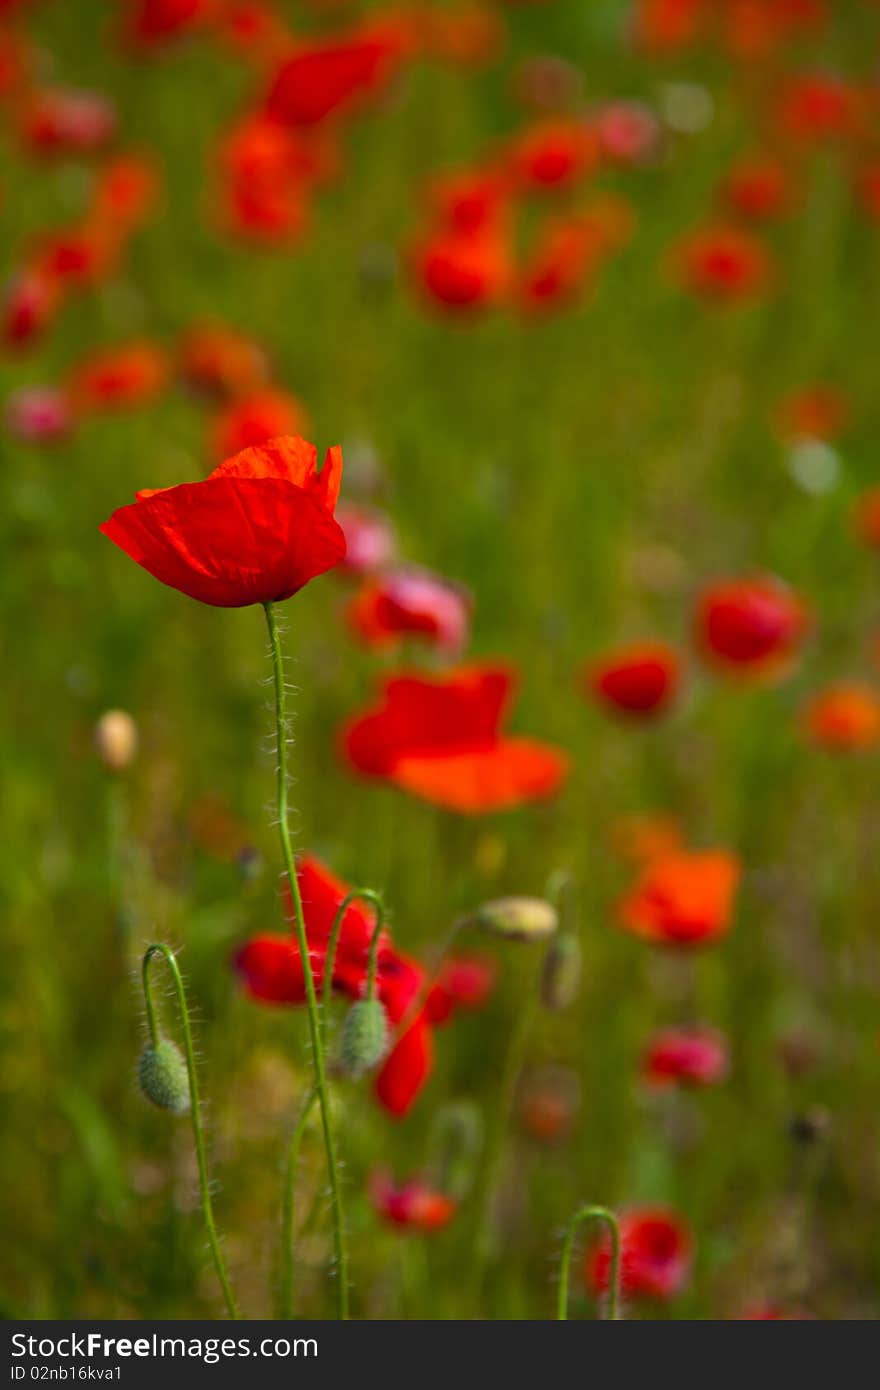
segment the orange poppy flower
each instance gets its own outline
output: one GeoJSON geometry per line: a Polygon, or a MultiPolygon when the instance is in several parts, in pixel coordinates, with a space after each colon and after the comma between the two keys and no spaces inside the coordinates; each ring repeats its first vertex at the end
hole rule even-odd
{"type": "Polygon", "coordinates": [[[741,869],[737,856],[725,851],[682,852],[651,860],[619,907],[619,924],[627,931],[648,941],[681,946],[695,945],[719,938],[729,930],[741,869]]]}
{"type": "Polygon", "coordinates": [[[168,362],[163,350],[149,341],[137,341],[126,345],[98,353],[76,367],[71,375],[69,386],[71,397],[80,410],[95,412],[130,409],[153,400],[165,386],[168,376],[168,362]]]}
{"type": "Polygon", "coordinates": [[[260,445],[278,436],[299,434],[307,425],[306,410],[295,397],[279,388],[265,387],[233,400],[219,411],[209,428],[210,448],[213,456],[222,460],[235,454],[246,448],[260,445]]]}
{"type": "Polygon", "coordinates": [[[865,750],[875,746],[880,740],[880,699],[870,686],[854,682],[834,686],[817,695],[807,706],[803,717],[806,734],[811,741],[826,748],[843,751],[865,750]]]}

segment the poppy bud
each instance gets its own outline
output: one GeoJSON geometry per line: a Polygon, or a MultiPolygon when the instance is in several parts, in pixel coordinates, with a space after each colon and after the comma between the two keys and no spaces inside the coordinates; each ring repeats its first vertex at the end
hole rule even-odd
{"type": "Polygon", "coordinates": [[[94,739],[96,749],[105,767],[110,771],[117,772],[125,770],[131,763],[136,755],[138,743],[138,731],[134,719],[123,710],[109,710],[102,715],[95,728],[94,739]]]}
{"type": "Polygon", "coordinates": [[[569,1007],[575,1000],[579,992],[582,969],[582,953],[579,939],[573,933],[566,933],[556,937],[551,943],[545,956],[541,981],[541,999],[545,1008],[551,1011],[561,1011],[569,1007]]]}
{"type": "Polygon", "coordinates": [[[148,1043],[142,1051],[138,1066],[138,1079],[142,1093],[155,1106],[181,1115],[190,1108],[190,1088],[186,1063],[177,1045],[171,1040],[161,1039],[155,1045],[148,1043]]]}
{"type": "Polygon", "coordinates": [[[476,926],[495,935],[510,939],[527,941],[544,939],[552,935],[558,927],[558,915],[556,909],[544,899],[511,896],[482,904],[473,915],[465,919],[465,924],[476,926]]]}
{"type": "Polygon", "coordinates": [[[365,999],[357,1002],[350,1009],[345,1021],[341,1044],[342,1064],[347,1075],[354,1079],[359,1078],[376,1067],[382,1060],[388,1050],[389,1036],[384,1005],[378,999],[365,999]]]}

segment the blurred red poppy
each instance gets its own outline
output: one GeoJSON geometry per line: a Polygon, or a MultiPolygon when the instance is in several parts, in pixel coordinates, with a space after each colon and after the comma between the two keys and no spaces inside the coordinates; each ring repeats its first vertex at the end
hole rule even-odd
{"type": "MultiPolygon", "coordinates": [[[[664,1208],[645,1207],[631,1210],[622,1216],[620,1222],[621,1246],[621,1288],[624,1296],[668,1301],[683,1288],[689,1277],[693,1253],[693,1239],[686,1225],[676,1213],[664,1208]]],[[[608,1289],[611,1259],[610,1240],[606,1235],[586,1257],[584,1271],[588,1284],[597,1295],[608,1289]]]]}
{"type": "Polygon", "coordinates": [[[210,450],[213,458],[224,459],[245,449],[261,445],[272,439],[287,435],[296,435],[308,424],[305,409],[293,395],[279,388],[261,387],[231,401],[220,410],[209,425],[210,450]]]}
{"type": "Polygon", "coordinates": [[[861,124],[864,102],[861,94],[843,78],[823,73],[808,73],[795,76],[788,81],[779,96],[777,106],[777,118],[780,129],[792,139],[806,143],[853,136],[858,132],[861,124]]]}
{"type": "Polygon", "coordinates": [[[310,45],[303,42],[283,60],[273,76],[265,104],[266,111],[274,119],[289,126],[310,126],[348,109],[357,101],[382,89],[394,74],[410,46],[410,35],[406,25],[389,20],[340,35],[317,39],[310,45]]]}
{"type": "Polygon", "coordinates": [[[759,576],[754,578],[720,582],[706,590],[699,602],[696,617],[696,637],[701,650],[712,662],[729,671],[744,674],[776,674],[786,669],[802,643],[808,624],[806,605],[789,587],[773,576],[759,576]]]}
{"type": "Polygon", "coordinates": [[[446,1226],[455,1214],[457,1207],[452,1198],[436,1190],[421,1178],[413,1178],[401,1185],[396,1184],[386,1170],[379,1170],[371,1175],[368,1184],[368,1190],[371,1201],[377,1212],[392,1225],[425,1233],[438,1230],[446,1226]]]}
{"type": "Polygon", "coordinates": [[[803,715],[804,729],[809,739],[820,746],[839,751],[857,751],[870,749],[880,743],[880,698],[870,686],[855,682],[847,682],[830,687],[813,698],[808,704],[803,715]]]}
{"type": "Polygon", "coordinates": [[[583,178],[597,166],[599,159],[599,140],[596,132],[582,121],[557,119],[537,123],[514,141],[508,157],[515,182],[525,191],[568,187],[583,178]]]}
{"type": "Polygon", "coordinates": [[[342,456],[338,447],[329,449],[321,472],[317,472],[317,450],[303,439],[283,437],[258,448],[246,449],[215,469],[205,481],[138,493],[136,503],[121,508],[99,529],[155,578],[199,601],[222,608],[286,600],[316,576],[335,566],[344,555],[345,539],[333,516],[342,473],[342,456]]]}
{"type": "Polygon", "coordinates": [[[875,486],[864,492],[857,500],[854,511],[854,525],[859,538],[866,544],[875,548],[880,548],[880,486],[875,486]]]}
{"type": "Polygon", "coordinates": [[[9,346],[24,347],[40,336],[53,320],[61,301],[61,288],[57,280],[42,271],[24,269],[15,275],[7,284],[4,295],[2,309],[2,337],[9,346]]]}
{"type": "Polygon", "coordinates": [[[771,276],[771,261],[769,252],[753,234],[737,227],[720,225],[691,235],[678,248],[677,259],[679,276],[684,287],[697,295],[719,302],[732,302],[753,297],[767,289],[771,276]]]}
{"type": "Polygon", "coordinates": [[[491,957],[469,954],[450,957],[445,961],[437,979],[429,992],[425,1005],[426,1015],[434,1025],[443,1024],[450,1019],[456,1008],[473,1009],[482,1007],[494,987],[497,971],[496,963],[491,957]]]}
{"type": "Polygon", "coordinates": [[[417,280],[431,300],[450,311],[472,311],[495,306],[502,301],[510,286],[513,272],[512,253],[506,229],[493,225],[475,232],[445,231],[431,235],[417,244],[410,260],[417,280]]]}
{"type": "Polygon", "coordinates": [[[396,645],[404,636],[419,637],[448,652],[460,651],[467,641],[472,600],[463,588],[429,572],[415,567],[402,567],[367,580],[347,606],[347,619],[354,633],[366,645],[380,648],[396,645]]]}
{"type": "Polygon", "coordinates": [[[832,441],[844,431],[850,419],[850,403],[848,397],[838,388],[829,384],[817,383],[784,396],[777,409],[778,426],[783,438],[793,442],[805,439],[832,441]]]}
{"type": "Polygon", "coordinates": [[[661,713],[674,698],[680,685],[681,663],[674,649],[662,642],[646,642],[625,647],[610,653],[597,663],[592,663],[584,673],[584,684],[588,693],[595,695],[608,707],[631,716],[644,717],[661,713]]]}
{"type": "Polygon", "coordinates": [[[501,735],[501,726],[514,684],[510,669],[494,666],[473,666],[444,677],[395,676],[385,682],[379,708],[351,721],[343,731],[342,744],[349,763],[364,775],[386,780],[424,799],[456,812],[478,814],[511,808],[555,794],[568,771],[568,758],[560,751],[529,739],[501,735]]]}
{"type": "Polygon", "coordinates": [[[675,852],[648,861],[636,883],[619,905],[619,923],[625,930],[648,941],[679,946],[689,946],[711,941],[725,935],[731,926],[735,896],[741,873],[739,860],[733,853],[719,851],[675,852]]]}
{"type": "Polygon", "coordinates": [[[111,100],[99,92],[58,88],[46,88],[31,95],[23,105],[19,117],[19,126],[22,140],[29,151],[42,155],[89,154],[102,148],[115,136],[117,125],[117,112],[111,100]]]}
{"type": "Polygon", "coordinates": [[[265,384],[269,371],[268,356],[257,342],[234,329],[218,322],[192,325],[182,336],[178,348],[179,371],[188,386],[201,393],[222,399],[248,393],[265,384]]]}
{"type": "Polygon", "coordinates": [[[432,1072],[434,1060],[433,1039],[429,1020],[423,1010],[398,1038],[382,1065],[374,1084],[375,1097],[394,1118],[401,1119],[408,1113],[432,1072]]]}
{"type": "Polygon", "coordinates": [[[337,517],[346,539],[346,555],[341,567],[349,574],[362,577],[383,568],[393,560],[396,547],[395,535],[391,521],[383,512],[356,504],[340,504],[337,517]]]}
{"type": "Polygon", "coordinates": [[[642,1065],[642,1076],[653,1086],[662,1087],[677,1083],[687,1086],[705,1086],[717,1084],[726,1078],[729,1064],[727,1044],[724,1038],[712,1029],[691,1027],[665,1030],[655,1035],[646,1051],[642,1065]]]}
{"type": "Polygon", "coordinates": [[[185,34],[210,18],[216,9],[216,0],[125,0],[126,10],[123,31],[124,39],[134,47],[146,50],[156,47],[185,34]]]}
{"type": "Polygon", "coordinates": [[[71,372],[69,386],[71,397],[80,411],[99,412],[131,409],[154,399],[164,387],[168,378],[168,364],[165,352],[149,341],[137,341],[123,346],[99,352],[80,364],[71,372]]]}
{"type": "Polygon", "coordinates": [[[729,210],[753,222],[767,222],[779,219],[791,209],[792,193],[790,176],[783,164],[771,156],[757,156],[738,163],[730,170],[722,186],[722,196],[729,210]]]}

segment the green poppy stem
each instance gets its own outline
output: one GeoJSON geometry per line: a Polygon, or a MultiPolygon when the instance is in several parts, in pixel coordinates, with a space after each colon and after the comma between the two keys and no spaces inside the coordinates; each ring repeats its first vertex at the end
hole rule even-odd
{"type": "Polygon", "coordinates": [[[157,955],[164,960],[170,970],[180,1013],[189,1086],[191,1123],[198,1166],[201,1208],[207,1232],[212,1257],[230,1319],[239,1319],[240,1315],[231,1289],[214,1218],[203,1131],[189,1011],[182,979],[175,955],[165,944],[153,943],[147,949],[142,960],[142,982],[147,1020],[151,1044],[155,1047],[160,1043],[160,1037],[150,984],[150,964],[157,955]]]}
{"type": "Polygon", "coordinates": [[[385,920],[385,909],[381,896],[372,889],[358,888],[352,890],[343,898],[334,917],[328,942],[322,991],[322,1004],[325,1021],[328,1015],[338,946],[342,925],[346,912],[353,902],[359,900],[369,903],[375,911],[375,922],[369,946],[366,998],[372,999],[375,986],[379,940],[385,920]]]}
{"type": "Polygon", "coordinates": [[[279,834],[294,910],[294,926],[302,963],[316,1092],[318,1096],[331,1193],[335,1257],[337,1276],[337,1312],[340,1319],[347,1319],[349,1314],[347,1251],[341,1192],[326,1075],[323,1038],[314,978],[312,971],[303,908],[289,831],[286,710],[284,663],[274,605],[270,602],[264,605],[273,662],[278,765],[277,790],[279,834]]]}
{"type": "Polygon", "coordinates": [[[307,1097],[301,1109],[290,1143],[285,1168],[281,1228],[281,1267],[279,1283],[278,1308],[277,1316],[281,1319],[291,1319],[293,1314],[295,1187],[301,1141],[314,1104],[317,1099],[317,1092],[313,1089],[307,1097]]]}
{"type": "Polygon", "coordinates": [[[619,1224],[616,1215],[609,1209],[601,1206],[591,1205],[582,1208],[573,1216],[568,1226],[561,1255],[558,1291],[557,1320],[568,1320],[568,1296],[570,1267],[574,1244],[578,1230],[583,1223],[593,1220],[603,1222],[608,1226],[611,1243],[611,1256],[609,1278],[608,1320],[618,1320],[620,1315],[621,1255],[621,1240],[619,1224]]]}

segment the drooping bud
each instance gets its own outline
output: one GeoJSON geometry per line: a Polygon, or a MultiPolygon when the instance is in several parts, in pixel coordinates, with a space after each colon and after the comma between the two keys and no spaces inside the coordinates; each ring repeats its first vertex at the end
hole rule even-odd
{"type": "Polygon", "coordinates": [[[186,1113],[190,1106],[190,1089],[186,1063],[177,1045],[169,1039],[160,1039],[156,1045],[149,1043],[143,1048],[138,1065],[138,1077],[141,1091],[150,1102],[158,1107],[179,1114],[186,1113]]]}
{"type": "Polygon", "coordinates": [[[541,999],[545,1008],[551,1011],[562,1011],[571,1006],[577,997],[580,986],[582,970],[582,953],[579,938],[573,934],[566,932],[555,937],[548,947],[544,960],[541,984],[541,999]]]}
{"type": "Polygon", "coordinates": [[[137,752],[138,744],[138,734],[137,725],[131,715],[121,710],[109,710],[103,714],[97,723],[94,733],[95,748],[108,771],[119,772],[125,770],[132,762],[137,752]]]}
{"type": "Polygon", "coordinates": [[[490,901],[480,906],[473,915],[465,919],[464,925],[472,925],[504,938],[526,941],[537,941],[551,937],[558,927],[558,915],[556,909],[544,899],[529,897],[511,896],[490,901]]]}
{"type": "Polygon", "coordinates": [[[344,1071],[353,1079],[357,1079],[375,1068],[383,1059],[388,1049],[389,1041],[389,1031],[384,1005],[374,998],[357,1001],[351,1008],[345,1020],[341,1045],[341,1058],[344,1071]]]}

